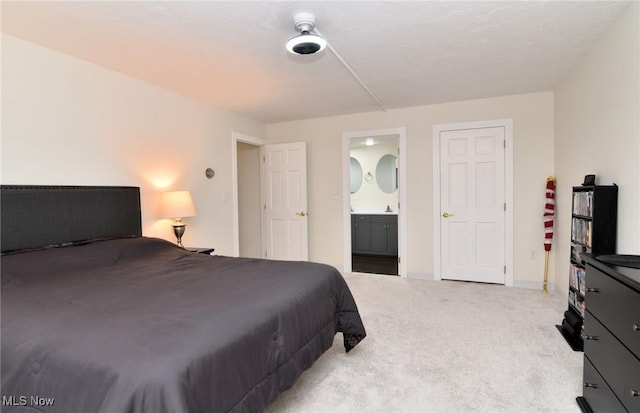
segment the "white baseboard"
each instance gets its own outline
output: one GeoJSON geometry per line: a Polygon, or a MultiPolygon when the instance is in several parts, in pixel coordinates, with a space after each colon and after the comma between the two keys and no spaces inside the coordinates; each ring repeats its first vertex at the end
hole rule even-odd
{"type": "MultiPolygon", "coordinates": [[[[514,280],[514,288],[533,289],[543,291],[543,282],[537,281],[528,281],[514,280]]],[[[548,283],[548,292],[557,293],[557,289],[555,283],[548,283]]]]}
{"type": "Polygon", "coordinates": [[[407,278],[414,279],[433,280],[434,280],[434,278],[433,274],[425,273],[412,272],[408,272],[407,274],[407,278]]]}

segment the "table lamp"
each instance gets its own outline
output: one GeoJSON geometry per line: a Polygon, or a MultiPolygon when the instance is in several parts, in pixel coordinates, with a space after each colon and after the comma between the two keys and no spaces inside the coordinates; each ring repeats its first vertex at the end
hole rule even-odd
{"type": "Polygon", "coordinates": [[[184,248],[181,239],[185,231],[186,225],[182,222],[182,218],[187,217],[195,216],[196,213],[191,196],[189,191],[171,191],[162,193],[161,204],[162,216],[166,218],[174,218],[175,220],[173,226],[175,235],[177,239],[177,245],[184,248]]]}

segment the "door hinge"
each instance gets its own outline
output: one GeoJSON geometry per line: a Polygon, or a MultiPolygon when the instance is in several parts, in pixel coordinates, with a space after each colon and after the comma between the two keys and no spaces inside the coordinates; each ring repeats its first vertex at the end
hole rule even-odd
{"type": "Polygon", "coordinates": [[[268,209],[266,208],[266,204],[264,204],[263,207],[264,210],[268,209]]]}
{"type": "Polygon", "coordinates": [[[503,205],[503,209],[506,213],[506,201],[503,205]]]}
{"type": "Polygon", "coordinates": [[[503,140],[503,148],[506,148],[506,140],[503,140]]]}
{"type": "Polygon", "coordinates": [[[265,252],[265,256],[264,254],[265,258],[268,257],[266,250],[265,252]]]}
{"type": "Polygon", "coordinates": [[[266,162],[266,158],[267,157],[263,156],[263,162],[266,162]]]}
{"type": "Polygon", "coordinates": [[[400,209],[400,203],[398,203],[398,209],[400,209]]]}
{"type": "Polygon", "coordinates": [[[506,273],[506,264],[503,268],[503,271],[505,275],[506,273]]]}
{"type": "Polygon", "coordinates": [[[398,264],[402,263],[401,262],[401,259],[398,255],[398,264]]]}

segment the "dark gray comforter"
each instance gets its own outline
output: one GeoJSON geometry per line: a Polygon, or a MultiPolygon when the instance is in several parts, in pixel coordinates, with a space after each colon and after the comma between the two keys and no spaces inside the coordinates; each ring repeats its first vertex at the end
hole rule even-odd
{"type": "Polygon", "coordinates": [[[347,352],[366,335],[352,295],[341,275],[332,267],[320,264],[235,258],[189,253],[161,239],[131,238],[90,243],[80,246],[47,249],[2,257],[1,324],[2,412],[48,411],[53,412],[173,412],[261,411],[284,390],[330,346],[337,331],[343,331],[347,352]]]}

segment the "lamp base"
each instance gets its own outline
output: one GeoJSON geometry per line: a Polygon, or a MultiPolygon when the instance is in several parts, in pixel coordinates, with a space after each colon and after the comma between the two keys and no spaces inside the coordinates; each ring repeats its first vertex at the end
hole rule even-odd
{"type": "Polygon", "coordinates": [[[175,224],[173,225],[174,231],[174,233],[177,239],[177,245],[182,248],[184,248],[183,244],[181,239],[185,231],[186,227],[186,225],[181,223],[182,224],[175,224]]]}

